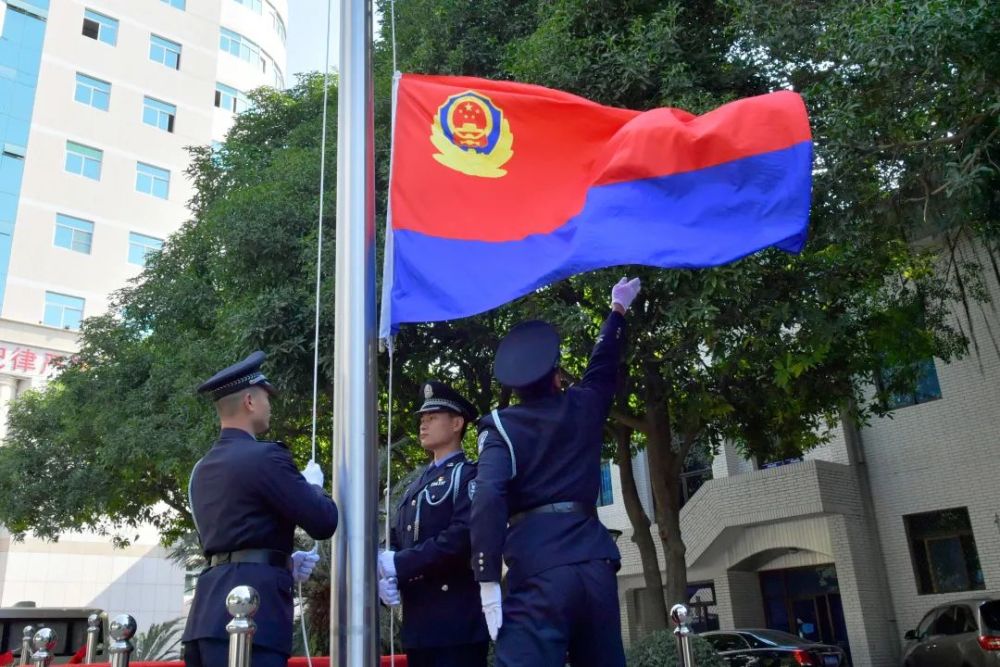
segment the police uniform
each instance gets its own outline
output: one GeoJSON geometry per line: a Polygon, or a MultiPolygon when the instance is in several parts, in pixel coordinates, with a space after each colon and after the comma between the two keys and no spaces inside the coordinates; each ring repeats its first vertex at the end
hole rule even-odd
{"type": "MultiPolygon", "coordinates": [[[[394,561],[403,608],[402,641],[406,650],[409,667],[485,667],[488,648],[488,636],[479,601],[479,588],[468,565],[470,553],[468,522],[471,504],[469,486],[476,475],[476,466],[460,452],[436,465],[432,462],[408,488],[398,506],[394,526],[391,531],[391,548],[395,550],[394,561]]],[[[422,388],[423,403],[418,413],[445,411],[456,413],[471,421],[475,419],[476,411],[468,401],[444,383],[427,381],[422,388]]]]}
{"type": "MultiPolygon", "coordinates": [[[[225,604],[228,593],[238,585],[250,585],[259,593],[260,607],[254,619],[257,627],[253,640],[253,667],[285,667],[292,648],[293,603],[293,580],[291,564],[294,531],[298,525],[316,540],[331,538],[338,524],[338,512],[334,501],[318,487],[308,483],[297,469],[288,448],[281,442],[258,441],[252,434],[237,428],[223,428],[211,450],[194,466],[189,485],[190,505],[208,566],[200,575],[183,637],[185,661],[189,667],[222,667],[227,664],[228,636],[225,627],[230,619],[225,604]]],[[[259,369],[266,355],[257,351],[245,360],[218,373],[199,387],[199,393],[207,393],[215,400],[254,385],[275,392],[259,369]]]]}
{"type": "Polygon", "coordinates": [[[563,667],[567,656],[574,667],[625,667],[616,577],[621,557],[610,535],[598,519],[595,506],[600,487],[600,459],[604,426],[614,395],[625,326],[624,316],[614,311],[606,319],[582,380],[562,393],[551,388],[552,375],[559,361],[559,336],[549,324],[534,320],[514,327],[498,348],[494,373],[503,385],[522,390],[520,403],[483,417],[479,423],[480,456],[470,523],[473,571],[480,582],[500,582],[502,558],[507,563],[507,594],[502,603],[502,623],[496,645],[496,667],[563,667]]]}

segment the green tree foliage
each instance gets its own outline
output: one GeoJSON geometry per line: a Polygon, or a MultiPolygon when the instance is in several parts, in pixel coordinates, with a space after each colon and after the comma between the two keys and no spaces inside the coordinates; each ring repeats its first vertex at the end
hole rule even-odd
{"type": "MultiPolygon", "coordinates": [[[[608,443],[627,483],[633,450],[648,449],[655,515],[644,516],[632,482],[624,490],[649,589],[659,592],[662,568],[669,602],[682,600],[685,582],[683,538],[679,527],[679,478],[690,451],[732,440],[747,454],[764,458],[793,456],[823,441],[826,427],[844,414],[857,421],[885,412],[884,395],[871,394],[871,380],[885,368],[897,369],[885,392],[913,385],[913,364],[932,355],[948,361],[990,332],[973,332],[971,308],[984,306],[983,276],[999,276],[997,252],[997,3],[969,0],[795,2],[606,0],[409,0],[396,2],[400,69],[515,79],[562,88],[607,104],[643,109],[666,105],[702,112],[733,99],[790,86],[805,96],[814,128],[816,163],[810,242],[800,257],[768,250],[726,267],[700,271],[623,268],[574,277],[485,315],[454,322],[404,327],[395,343],[392,433],[381,432],[397,446],[391,478],[398,480],[423,458],[408,436],[420,381],[432,375],[453,381],[482,410],[505,399],[491,379],[491,352],[508,327],[524,317],[547,317],[563,330],[568,374],[579,375],[608,304],[609,287],[624,273],[641,275],[645,287],[630,316],[630,342],[623,368],[624,385],[609,423],[608,443]],[[965,303],[965,319],[950,319],[953,302],[965,303]],[[667,557],[658,563],[650,521],[667,557]]],[[[47,392],[24,395],[12,408],[8,441],[0,451],[0,487],[6,490],[0,521],[16,534],[30,529],[47,538],[76,527],[104,530],[126,542],[136,525],[152,521],[169,541],[192,527],[184,493],[191,466],[214,438],[214,415],[192,389],[216,369],[258,347],[269,351],[268,373],[282,389],[272,436],[287,440],[302,463],[308,455],[311,425],[312,333],[322,87],[319,77],[307,77],[287,93],[259,92],[254,110],[240,117],[220,153],[194,149],[192,218],[151,262],[139,280],[117,295],[110,314],[85,322],[80,353],[47,392]]],[[[386,193],[392,57],[387,20],[375,56],[378,193],[386,193]]],[[[327,261],[323,293],[319,424],[330,424],[333,265],[327,261]]],[[[328,180],[324,257],[333,258],[333,177],[328,180]]],[[[651,627],[665,627],[665,599],[655,594],[651,627]]],[[[320,456],[329,458],[328,430],[321,427],[320,456]]],[[[328,151],[327,169],[332,175],[336,151],[328,151]]],[[[381,393],[382,419],[390,405],[381,393]]]]}

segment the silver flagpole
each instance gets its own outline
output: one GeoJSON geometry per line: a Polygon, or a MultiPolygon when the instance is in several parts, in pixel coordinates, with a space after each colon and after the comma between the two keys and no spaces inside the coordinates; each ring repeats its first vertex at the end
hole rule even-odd
{"type": "Polygon", "coordinates": [[[376,377],[374,179],[373,150],[373,95],[371,68],[372,18],[369,0],[340,0],[340,58],[338,96],[335,346],[333,430],[333,487],[341,518],[334,542],[331,601],[331,661],[338,667],[373,667],[377,665],[376,548],[377,450],[375,408],[376,377]]]}

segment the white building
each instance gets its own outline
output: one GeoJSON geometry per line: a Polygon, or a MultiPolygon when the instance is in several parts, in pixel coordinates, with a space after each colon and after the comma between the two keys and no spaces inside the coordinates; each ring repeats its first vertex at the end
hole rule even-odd
{"type": "MultiPolygon", "coordinates": [[[[802,461],[761,466],[740,457],[730,446],[723,449],[711,465],[711,480],[704,482],[681,509],[681,527],[685,543],[690,593],[706,605],[698,609],[722,629],[770,627],[849,646],[855,667],[898,667],[904,632],[914,628],[929,609],[956,599],[1000,595],[1000,475],[1000,357],[989,337],[1000,330],[1000,317],[990,305],[972,308],[973,330],[978,333],[981,352],[949,364],[929,359],[918,392],[901,398],[892,418],[876,419],[852,439],[841,428],[830,443],[809,453],[802,461]]],[[[624,531],[618,543],[624,557],[618,587],[627,639],[643,633],[642,592],[645,586],[638,554],[622,502],[617,470],[611,470],[613,504],[598,509],[607,528],[624,531]]],[[[644,455],[634,461],[640,494],[648,513],[651,503],[644,455]]],[[[998,285],[990,285],[994,300],[1000,299],[998,285]]],[[[963,331],[970,331],[961,313],[963,331]]]]}
{"type": "MultiPolygon", "coordinates": [[[[183,173],[189,161],[185,147],[222,141],[236,113],[247,106],[246,91],[265,85],[284,87],[286,0],[0,0],[0,403],[0,428],[6,428],[7,402],[25,389],[45,385],[52,358],[75,353],[80,319],[106,311],[109,295],[139,273],[147,255],[188,218],[186,204],[193,192],[183,173]]],[[[169,562],[151,530],[128,549],[114,550],[105,537],[68,534],[54,544],[31,539],[16,544],[0,529],[0,607],[30,600],[41,606],[84,606],[134,614],[142,627],[183,614],[184,572],[169,562]]]]}

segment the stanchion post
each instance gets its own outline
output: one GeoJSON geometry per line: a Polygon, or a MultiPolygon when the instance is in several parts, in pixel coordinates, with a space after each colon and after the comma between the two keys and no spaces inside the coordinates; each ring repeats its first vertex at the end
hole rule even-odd
{"type": "Polygon", "coordinates": [[[687,623],[689,615],[687,607],[682,604],[676,604],[671,609],[670,615],[676,626],[674,630],[675,637],[677,638],[679,657],[681,667],[696,667],[694,661],[690,643],[691,630],[687,623]]]}
{"type": "Polygon", "coordinates": [[[19,667],[25,667],[30,664],[33,651],[32,640],[35,630],[33,626],[29,625],[23,628],[23,631],[21,647],[21,652],[19,660],[19,667]]]}
{"type": "Polygon", "coordinates": [[[96,654],[101,625],[101,619],[99,615],[95,613],[88,616],[88,625],[86,633],[86,645],[84,661],[85,664],[92,664],[96,662],[96,654]]]}
{"type": "Polygon", "coordinates": [[[53,657],[52,651],[56,648],[57,635],[53,629],[42,627],[34,634],[32,642],[35,651],[32,655],[32,663],[34,667],[48,667],[52,661],[53,657]]]}
{"type": "Polygon", "coordinates": [[[249,586],[238,586],[231,591],[226,599],[226,606],[228,611],[234,618],[225,626],[230,638],[228,667],[250,667],[252,651],[252,640],[256,630],[256,625],[252,618],[259,608],[259,596],[256,590],[249,586]]]}
{"type": "Polygon", "coordinates": [[[137,627],[136,620],[128,614],[121,614],[112,619],[109,626],[110,644],[108,648],[109,660],[111,667],[129,667],[130,657],[134,647],[131,641],[136,632],[137,627]]]}

